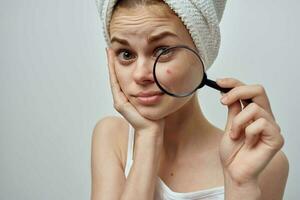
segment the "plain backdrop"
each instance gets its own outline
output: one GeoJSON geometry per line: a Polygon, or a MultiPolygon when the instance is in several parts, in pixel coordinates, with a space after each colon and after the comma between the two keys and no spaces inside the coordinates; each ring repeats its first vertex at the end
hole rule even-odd
{"type": "MultiPolygon", "coordinates": [[[[100,22],[94,0],[0,0],[0,145],[0,200],[82,200],[90,198],[91,183],[90,170],[91,138],[93,129],[98,120],[107,115],[118,115],[112,105],[112,98],[109,86],[104,41],[100,22]]],[[[234,77],[248,84],[258,83],[265,86],[275,115],[285,138],[284,151],[289,158],[290,170],[285,196],[287,200],[299,200],[300,163],[298,154],[300,138],[298,129],[299,117],[299,68],[300,2],[296,0],[266,0],[238,1],[228,1],[221,25],[222,43],[218,58],[207,74],[213,79],[221,77],[234,77]]],[[[220,93],[207,87],[199,92],[202,109],[209,120],[222,129],[225,125],[227,108],[220,105],[220,93]]]]}

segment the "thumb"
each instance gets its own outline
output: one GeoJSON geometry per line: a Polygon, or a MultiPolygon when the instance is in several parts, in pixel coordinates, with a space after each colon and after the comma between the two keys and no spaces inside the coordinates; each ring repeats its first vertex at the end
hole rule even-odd
{"type": "Polygon", "coordinates": [[[227,133],[230,132],[231,127],[234,117],[242,110],[241,103],[240,101],[237,101],[229,105],[228,106],[228,111],[227,120],[225,128],[225,132],[227,133]]]}

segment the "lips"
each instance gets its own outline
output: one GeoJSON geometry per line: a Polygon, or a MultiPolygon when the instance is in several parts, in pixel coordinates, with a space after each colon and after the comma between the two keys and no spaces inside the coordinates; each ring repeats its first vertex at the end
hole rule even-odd
{"type": "Polygon", "coordinates": [[[165,93],[163,93],[159,91],[151,91],[149,92],[141,92],[139,93],[135,96],[139,103],[145,105],[152,105],[158,103],[161,99],[164,94],[165,93]]]}
{"type": "Polygon", "coordinates": [[[161,95],[164,94],[160,91],[150,91],[148,92],[141,92],[136,95],[138,97],[149,97],[157,95],[161,95]]]}

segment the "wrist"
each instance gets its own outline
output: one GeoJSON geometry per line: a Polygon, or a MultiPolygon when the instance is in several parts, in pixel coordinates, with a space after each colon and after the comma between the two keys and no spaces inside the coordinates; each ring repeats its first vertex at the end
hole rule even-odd
{"type": "Polygon", "coordinates": [[[153,132],[146,131],[142,130],[144,131],[136,131],[135,144],[135,150],[134,157],[138,159],[143,160],[142,164],[145,166],[148,166],[153,169],[157,172],[161,158],[161,156],[163,148],[163,134],[153,134],[153,132]],[[157,166],[155,167],[153,168],[153,166],[157,166]]]}
{"type": "Polygon", "coordinates": [[[156,127],[147,127],[149,128],[139,129],[135,129],[135,134],[136,132],[137,137],[147,138],[151,140],[162,140],[163,138],[163,134],[164,130],[162,128],[156,127]]]}
{"type": "Polygon", "coordinates": [[[147,129],[149,130],[142,129],[144,130],[138,130],[135,132],[136,136],[136,141],[140,141],[138,142],[142,143],[146,145],[146,144],[153,145],[158,147],[163,145],[163,132],[159,130],[153,130],[147,129]]]}
{"type": "Polygon", "coordinates": [[[231,178],[225,171],[224,176],[225,200],[229,200],[241,200],[239,199],[248,200],[260,200],[261,196],[261,190],[259,186],[258,179],[256,178],[242,182],[238,180],[231,178]]]}

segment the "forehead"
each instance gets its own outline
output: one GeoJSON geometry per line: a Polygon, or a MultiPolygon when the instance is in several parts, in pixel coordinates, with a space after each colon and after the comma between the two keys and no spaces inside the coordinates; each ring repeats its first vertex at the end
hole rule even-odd
{"type": "Polygon", "coordinates": [[[184,27],[181,21],[173,11],[166,5],[162,4],[156,5],[149,5],[143,6],[143,5],[132,8],[118,8],[113,14],[109,29],[110,34],[111,38],[116,34],[121,34],[125,36],[134,36],[141,35],[154,34],[163,30],[177,31],[184,28],[184,27]]]}

